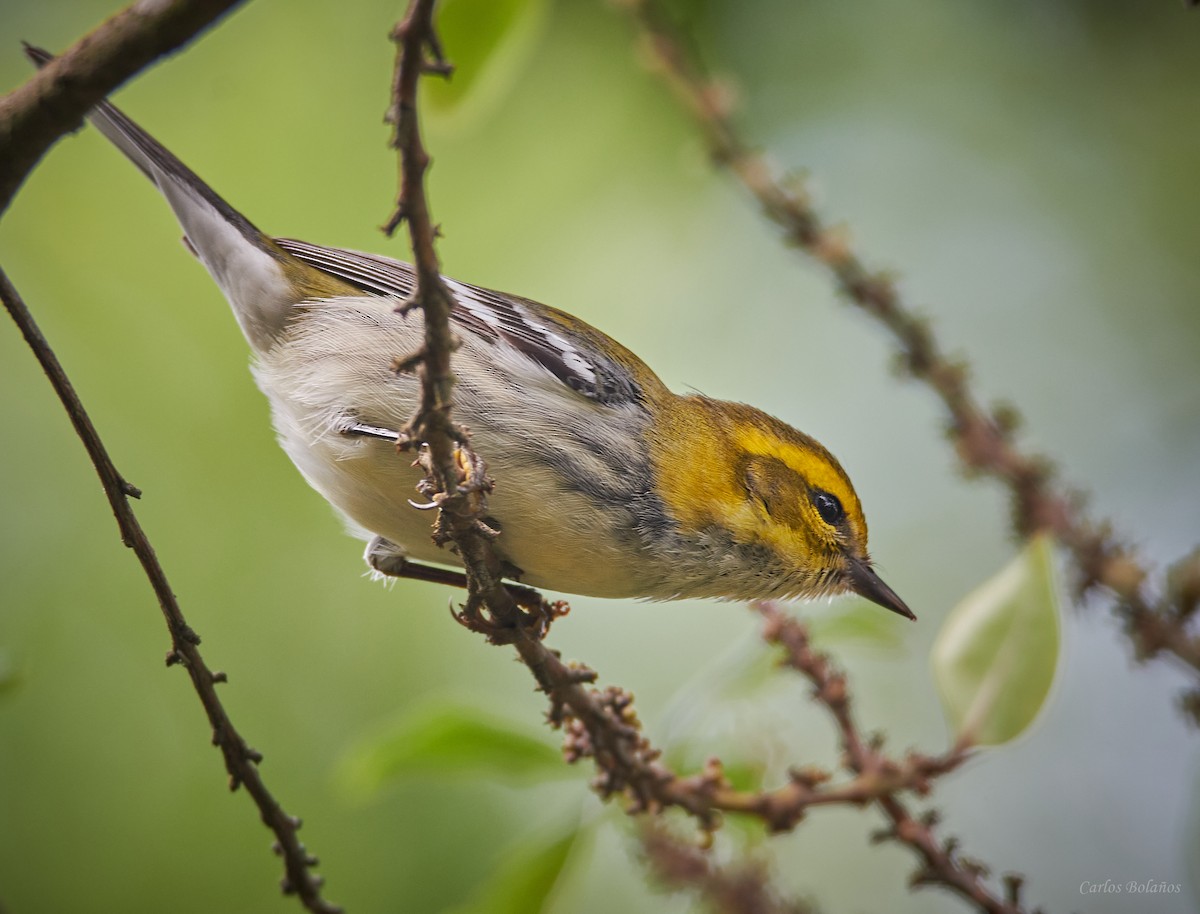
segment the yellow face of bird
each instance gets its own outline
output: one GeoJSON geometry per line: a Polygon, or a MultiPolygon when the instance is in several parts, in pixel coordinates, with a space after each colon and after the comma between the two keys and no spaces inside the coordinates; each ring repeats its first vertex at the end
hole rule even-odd
{"type": "Polygon", "coordinates": [[[738,404],[718,404],[703,397],[685,397],[674,412],[678,418],[653,450],[663,499],[683,532],[697,534],[714,527],[727,531],[736,544],[764,549],[783,570],[780,589],[793,596],[816,597],[852,590],[902,615],[913,616],[900,599],[873,573],[867,551],[867,526],[859,500],[842,466],[819,442],[755,408],[738,404]]]}
{"type": "Polygon", "coordinates": [[[736,464],[735,480],[743,489],[742,505],[730,504],[740,541],[761,542],[821,577],[842,570],[844,552],[866,556],[867,530],[860,503],[847,477],[831,454],[814,441],[793,441],[754,425],[735,428],[732,444],[741,455],[736,464]]]}

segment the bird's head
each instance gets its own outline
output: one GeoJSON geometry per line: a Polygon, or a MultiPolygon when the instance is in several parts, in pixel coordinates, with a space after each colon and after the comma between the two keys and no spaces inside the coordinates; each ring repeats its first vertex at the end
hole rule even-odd
{"type": "Polygon", "coordinates": [[[845,471],[831,453],[816,440],[753,407],[695,397],[686,397],[673,412],[676,418],[654,449],[655,467],[666,506],[682,529],[699,533],[716,529],[747,556],[765,556],[760,573],[744,579],[762,583],[758,594],[728,593],[730,597],[765,596],[817,597],[852,592],[912,620],[916,616],[874,570],[867,549],[867,526],[861,504],[845,471]]]}

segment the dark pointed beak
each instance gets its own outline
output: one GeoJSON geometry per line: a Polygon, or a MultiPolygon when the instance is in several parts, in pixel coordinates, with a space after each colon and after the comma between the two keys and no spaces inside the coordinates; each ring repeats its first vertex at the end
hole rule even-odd
{"type": "Polygon", "coordinates": [[[902,616],[915,621],[917,617],[904,602],[876,573],[868,562],[859,558],[849,557],[848,574],[851,589],[859,595],[902,616]]]}

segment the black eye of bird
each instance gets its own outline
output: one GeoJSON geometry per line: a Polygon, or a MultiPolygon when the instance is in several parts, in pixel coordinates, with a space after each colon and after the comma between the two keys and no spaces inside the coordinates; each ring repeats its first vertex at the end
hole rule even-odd
{"type": "Polygon", "coordinates": [[[812,502],[823,520],[830,525],[837,525],[845,517],[843,506],[837,497],[826,492],[817,490],[812,497],[812,502]]]}

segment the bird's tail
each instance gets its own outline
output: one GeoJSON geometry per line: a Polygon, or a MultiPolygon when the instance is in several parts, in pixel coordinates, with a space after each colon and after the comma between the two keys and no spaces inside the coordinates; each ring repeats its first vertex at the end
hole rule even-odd
{"type": "MultiPolygon", "coordinates": [[[[87,115],[92,124],[154,182],[168,202],[184,230],[187,243],[224,292],[247,339],[257,352],[269,349],[286,322],[292,307],[302,300],[351,293],[339,281],[290,255],[224,200],[181,161],[109,102],[103,101],[87,115]]],[[[25,44],[26,55],[41,68],[54,58],[47,51],[25,44]]]]}

